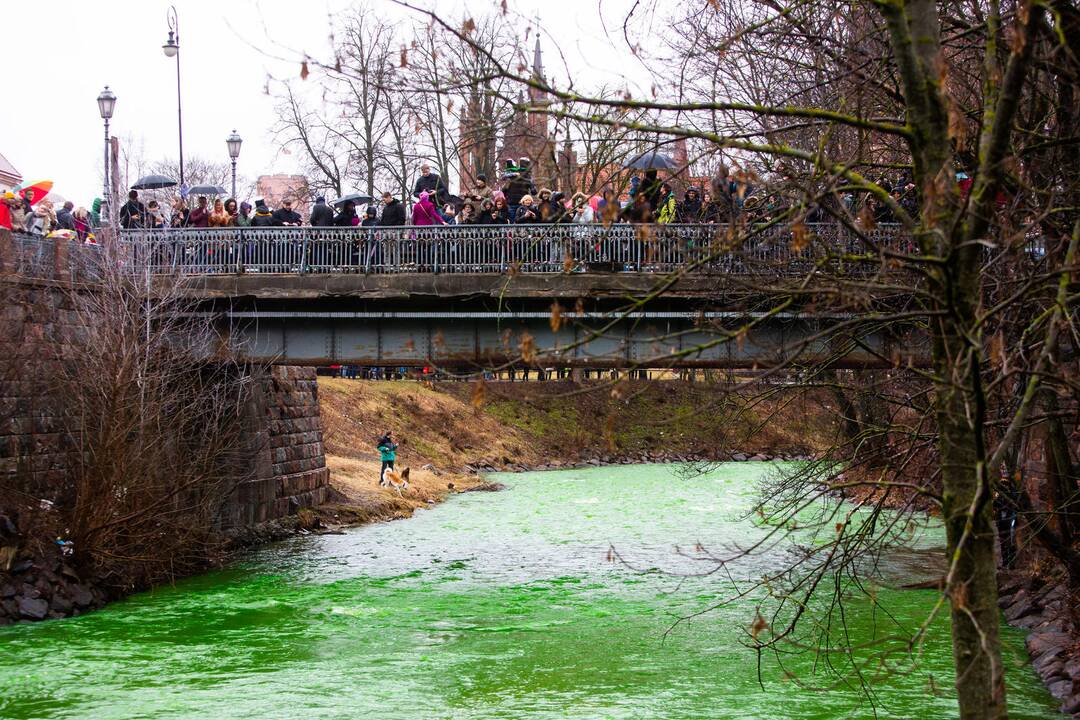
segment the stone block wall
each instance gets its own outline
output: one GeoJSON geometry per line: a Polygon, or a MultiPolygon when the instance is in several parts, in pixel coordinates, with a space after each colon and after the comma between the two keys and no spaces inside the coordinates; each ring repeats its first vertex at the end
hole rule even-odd
{"type": "MultiPolygon", "coordinates": [[[[78,245],[57,249],[54,245],[69,243],[18,236],[0,229],[0,373],[0,487],[18,488],[44,500],[57,500],[71,475],[71,457],[79,443],[63,431],[63,402],[51,380],[55,366],[67,353],[88,351],[77,343],[86,333],[71,302],[74,274],[67,271],[69,250],[81,252],[78,245]]],[[[256,383],[247,406],[238,421],[244,423],[248,457],[253,458],[250,468],[238,468],[239,483],[219,514],[222,529],[236,528],[281,517],[326,501],[329,491],[315,373],[312,368],[278,367],[252,373],[256,383]]],[[[79,291],[92,292],[92,282],[79,291]]]]}
{"type": "Polygon", "coordinates": [[[326,466],[315,370],[311,368],[281,366],[272,368],[268,376],[260,379],[249,403],[246,421],[254,460],[249,479],[240,482],[222,513],[221,521],[224,528],[239,528],[287,516],[302,507],[313,507],[326,501],[329,491],[329,470],[326,466]]]}

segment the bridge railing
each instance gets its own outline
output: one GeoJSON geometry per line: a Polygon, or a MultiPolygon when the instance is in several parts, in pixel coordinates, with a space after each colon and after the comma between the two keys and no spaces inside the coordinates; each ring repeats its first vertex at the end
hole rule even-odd
{"type": "MultiPolygon", "coordinates": [[[[797,243],[788,227],[740,228],[737,235],[726,225],[556,225],[542,225],[333,228],[300,227],[125,230],[120,234],[130,256],[138,265],[148,264],[155,273],[199,274],[256,272],[269,273],[548,273],[582,271],[637,272],[668,272],[689,267],[698,271],[751,274],[767,266],[791,266],[821,257],[823,248],[836,255],[866,253],[866,246],[856,235],[835,224],[809,225],[797,243]]],[[[878,244],[901,246],[904,239],[898,227],[882,225],[867,233],[878,244]]]]}

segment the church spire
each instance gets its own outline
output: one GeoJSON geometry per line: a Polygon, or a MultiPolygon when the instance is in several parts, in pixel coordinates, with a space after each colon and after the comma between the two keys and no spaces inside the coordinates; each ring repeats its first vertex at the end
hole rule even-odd
{"type": "Polygon", "coordinates": [[[534,50],[534,54],[532,70],[534,79],[543,80],[544,77],[541,54],[541,48],[539,34],[537,32],[534,50]]]}

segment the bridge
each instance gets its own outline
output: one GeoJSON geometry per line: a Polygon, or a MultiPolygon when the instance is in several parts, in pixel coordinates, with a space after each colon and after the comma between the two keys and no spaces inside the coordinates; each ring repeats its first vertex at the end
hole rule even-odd
{"type": "MultiPolygon", "coordinates": [[[[804,274],[820,261],[822,243],[851,274],[870,273],[877,260],[861,240],[837,225],[809,226],[819,249],[797,248],[788,228],[765,228],[735,243],[733,230],[723,225],[620,225],[467,226],[380,228],[237,228],[123,231],[120,238],[127,262],[151,274],[158,292],[181,292],[197,304],[196,312],[214,317],[221,337],[253,361],[290,365],[433,366],[467,372],[522,363],[537,367],[588,368],[763,368],[788,363],[853,368],[889,367],[913,345],[890,328],[868,322],[841,340],[821,331],[846,317],[789,308],[780,313],[756,304],[763,287],[804,274]]],[[[884,247],[904,240],[895,226],[872,230],[870,240],[884,247]]]]}

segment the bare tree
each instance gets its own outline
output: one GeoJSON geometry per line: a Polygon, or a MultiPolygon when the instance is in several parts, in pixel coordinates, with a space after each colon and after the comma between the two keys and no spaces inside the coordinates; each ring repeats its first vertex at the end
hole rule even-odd
{"type": "MultiPolygon", "coordinates": [[[[777,349],[778,360],[754,382],[798,369],[801,380],[819,381],[828,364],[808,368],[798,359],[810,342],[868,349],[870,332],[923,334],[928,366],[919,368],[911,339],[897,354],[880,358],[895,374],[877,387],[886,411],[869,414],[871,434],[891,444],[887,473],[839,480],[832,462],[852,455],[837,448],[822,463],[779,479],[761,510],[777,528],[808,525],[799,512],[833,492],[860,487],[874,491],[865,516],[828,502],[810,524],[816,535],[803,559],[765,581],[777,603],[753,630],[753,645],[763,651],[785,641],[801,645],[800,624],[843,623],[843,589],[858,588],[860,562],[901,538],[903,524],[884,516],[885,498],[904,493],[908,517],[918,496],[939,505],[945,521],[948,565],[942,598],[950,606],[960,717],[1006,717],[997,599],[993,505],[1003,463],[1040,412],[1039,396],[1065,397],[1075,386],[1075,357],[1065,362],[1059,348],[1064,337],[1075,339],[1078,296],[1073,288],[1080,231],[1074,205],[1059,206],[1059,196],[1075,197],[1076,184],[1063,184],[1060,172],[1036,172],[1039,150],[1076,141],[1067,124],[1053,122],[1051,104],[1038,102],[1046,82],[1031,71],[1044,64],[1065,84],[1076,84],[1074,47],[1048,24],[1043,5],[938,6],[926,0],[853,4],[837,9],[811,4],[718,2],[664,19],[683,37],[655,71],[659,90],[652,99],[607,98],[555,86],[501,63],[500,74],[553,99],[542,110],[553,117],[635,131],[642,136],[684,137],[745,158],[735,201],[754,205],[710,243],[713,256],[750,250],[768,228],[789,227],[791,248],[809,261],[804,267],[761,266],[756,283],[746,283],[743,299],[761,317],[792,307],[845,314],[806,341],[777,349]],[[807,224],[815,211],[857,240],[851,245],[807,224]],[[896,223],[912,242],[884,242],[875,229],[885,218],[896,223]],[[631,122],[605,115],[599,109],[649,111],[649,117],[631,122]],[[815,611],[823,587],[837,588],[831,604],[815,611]],[[904,475],[922,461],[929,474],[914,482],[904,475]],[[1018,339],[1011,348],[1002,343],[997,329],[1018,339]],[[849,576],[855,585],[833,583],[849,576]]],[[[760,321],[701,324],[714,337],[705,346],[742,342],[760,321]]],[[[467,41],[457,24],[427,12],[428,18],[467,41]]],[[[1074,13],[1054,2],[1054,23],[1074,22],[1074,13]]],[[[632,38],[636,13],[662,10],[634,5],[624,30],[632,38]]],[[[735,556],[712,556],[721,568],[735,556]]],[[[662,288],[633,307],[663,296],[662,288]]],[[[858,420],[852,438],[866,437],[858,420]]]]}

